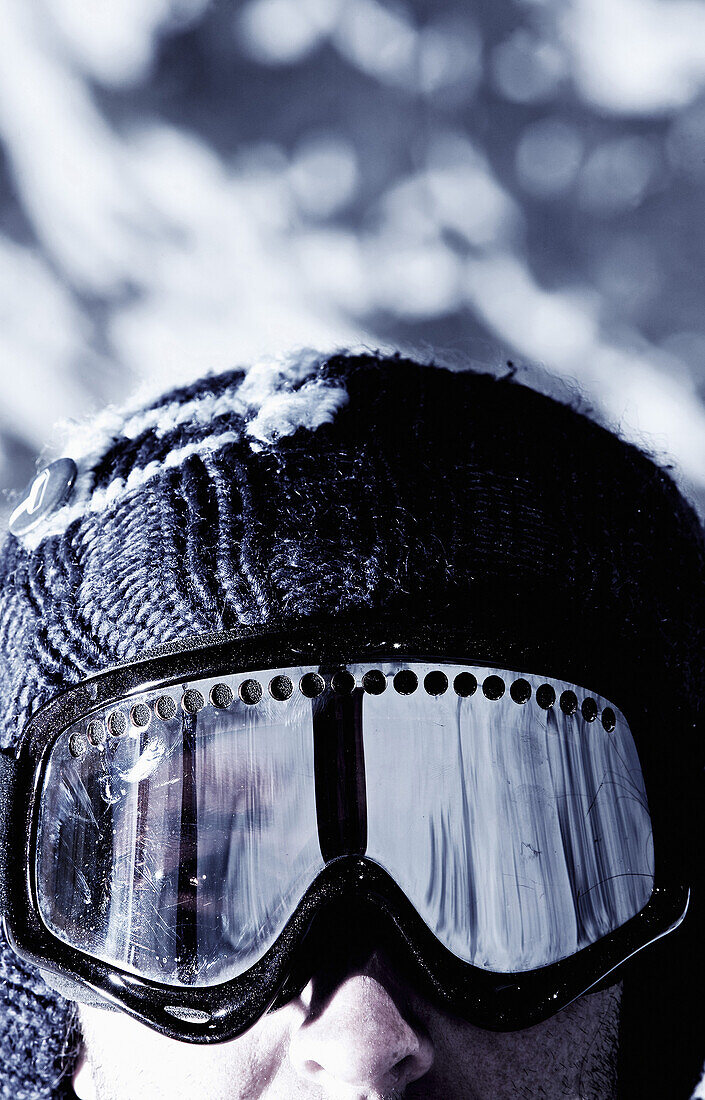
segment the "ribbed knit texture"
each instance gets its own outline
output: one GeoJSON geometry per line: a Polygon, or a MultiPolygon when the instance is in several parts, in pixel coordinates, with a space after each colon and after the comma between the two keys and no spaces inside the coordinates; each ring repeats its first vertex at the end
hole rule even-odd
{"type": "MultiPolygon", "coordinates": [[[[51,696],[90,673],[166,642],[244,624],[291,624],[380,613],[465,626],[508,667],[565,677],[613,698],[632,721],[646,776],[655,831],[665,831],[683,854],[683,874],[702,873],[702,846],[695,811],[703,765],[705,554],[700,524],[665,470],[585,417],[512,381],[368,355],[324,358],[308,353],[281,363],[207,378],[122,416],[112,412],[74,446],[80,475],[68,504],[22,543],[8,537],[0,562],[0,744],[14,744],[28,717],[51,696]]],[[[665,940],[626,987],[622,1078],[625,1097],[689,1097],[705,1047],[698,1020],[690,1025],[677,1004],[703,975],[695,937],[683,931],[665,940]],[[626,1042],[643,1046],[638,1059],[625,1055],[626,1042]]],[[[67,1006],[3,948],[0,958],[0,1040],[4,1054],[0,1096],[22,1100],[57,1096],[67,1006]]]]}

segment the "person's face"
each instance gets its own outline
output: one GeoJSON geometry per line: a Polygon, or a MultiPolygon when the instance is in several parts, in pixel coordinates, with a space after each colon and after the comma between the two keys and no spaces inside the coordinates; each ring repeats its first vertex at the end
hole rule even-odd
{"type": "Polygon", "coordinates": [[[617,1036],[621,985],[583,997],[541,1024],[520,1031],[504,1033],[485,1031],[442,1012],[397,979],[384,954],[378,951],[364,967],[326,985],[325,975],[316,976],[299,997],[264,1017],[237,1039],[213,1046],[186,1044],[164,1037],[122,1013],[79,1006],[86,1058],[75,1077],[74,1087],[81,1100],[314,1100],[502,1100],[506,1098],[608,1100],[615,1096],[617,1036]]]}
{"type": "MultiPolygon", "coordinates": [[[[393,938],[383,939],[368,910],[351,911],[347,903],[323,920],[304,963],[313,977],[301,995],[263,1018],[236,1040],[206,1047],[169,1040],[122,1014],[81,1008],[87,1062],[76,1083],[86,1100],[271,1100],[389,1100],[397,1098],[436,1100],[500,1100],[517,1097],[608,1099],[614,1095],[619,989],[586,996],[540,1025],[512,1033],[493,1033],[468,1024],[435,1007],[406,979],[402,958],[395,955],[393,938]]],[[[204,877],[218,889],[224,877],[231,884],[227,896],[239,896],[237,885],[256,867],[259,873],[252,890],[243,892],[242,928],[267,926],[268,891],[290,878],[292,853],[320,852],[314,819],[300,818],[300,806],[312,804],[289,779],[296,774],[313,780],[313,762],[302,768],[311,739],[305,722],[296,727],[300,741],[274,723],[258,726],[256,761],[227,714],[208,763],[195,770],[201,781],[197,802],[214,857],[228,856],[204,877]],[[233,792],[256,792],[257,816],[234,835],[247,837],[248,845],[232,843],[233,819],[239,821],[242,806],[229,804],[233,792]],[[252,864],[251,843],[262,842],[261,862],[252,864]]],[[[367,799],[384,830],[415,863],[422,863],[431,814],[451,799],[451,772],[459,784],[462,771],[442,760],[399,783],[398,740],[371,737],[364,752],[368,772],[367,799]],[[384,814],[391,801],[391,788],[380,780],[373,790],[372,778],[394,775],[398,793],[391,822],[384,814]],[[404,827],[398,837],[394,830],[398,820],[404,827]]],[[[155,772],[149,807],[159,825],[157,791],[173,796],[172,775],[155,772]]],[[[403,722],[406,746],[414,734],[422,743],[410,759],[428,758],[426,724],[403,722]]],[[[461,835],[444,853],[449,881],[453,881],[453,853],[465,852],[461,835]]],[[[127,816],[125,861],[133,848],[132,817],[127,816]]],[[[153,873],[170,867],[168,854],[153,873]]],[[[305,859],[303,881],[313,876],[305,859]]],[[[151,916],[142,930],[149,940],[151,916]]],[[[488,831],[496,827],[490,814],[488,831]]],[[[180,745],[181,727],[174,732],[180,745]]]]}

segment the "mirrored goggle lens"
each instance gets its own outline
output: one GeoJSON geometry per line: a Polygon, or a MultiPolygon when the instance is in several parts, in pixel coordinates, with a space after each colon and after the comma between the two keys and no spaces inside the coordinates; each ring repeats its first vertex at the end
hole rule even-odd
{"type": "Polygon", "coordinates": [[[608,701],[562,682],[455,664],[397,660],[325,673],[307,666],[224,677],[136,695],[76,723],[60,734],[51,751],[43,784],[37,846],[37,886],[41,916],[55,936],[90,955],[163,984],[209,986],[239,976],[275,942],[304,893],[327,863],[344,853],[364,854],[388,871],[444,946],[465,962],[496,973],[522,972],[556,962],[614,930],[644,907],[652,892],[654,867],[650,817],[637,753],[625,719],[608,701]]]}

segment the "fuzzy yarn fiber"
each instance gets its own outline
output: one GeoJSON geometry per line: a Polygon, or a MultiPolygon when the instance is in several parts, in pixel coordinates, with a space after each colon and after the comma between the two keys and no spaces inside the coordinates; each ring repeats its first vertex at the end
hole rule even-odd
{"type": "MultiPolygon", "coordinates": [[[[705,1046],[700,1017],[687,1003],[703,982],[703,949],[693,931],[702,919],[702,830],[695,813],[702,791],[705,690],[705,551],[700,523],[665,469],[587,417],[510,379],[422,365],[394,356],[306,353],[207,378],[120,413],[110,410],[75,435],[64,452],[77,461],[78,475],[69,501],[22,540],[9,535],[0,556],[0,745],[11,746],[36,708],[67,686],[109,665],[141,656],[161,643],[243,625],[282,625],[384,614],[471,628],[500,665],[561,676],[618,700],[636,731],[656,833],[671,838],[674,869],[693,885],[694,901],[682,929],[642,954],[626,974],[620,1035],[620,1095],[687,1100],[697,1081],[705,1046]]],[[[70,1006],[4,946],[0,949],[0,1098],[47,1100],[67,1094],[71,1071],[70,1006]]]]}

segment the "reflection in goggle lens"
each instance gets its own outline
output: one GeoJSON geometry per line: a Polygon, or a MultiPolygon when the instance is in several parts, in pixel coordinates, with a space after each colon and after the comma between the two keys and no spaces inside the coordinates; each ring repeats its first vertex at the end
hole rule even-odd
{"type": "Polygon", "coordinates": [[[402,660],[340,670],[331,678],[310,667],[233,676],[134,697],[76,723],[59,737],[51,751],[43,788],[37,851],[37,880],[41,915],[51,931],[71,946],[128,971],[170,985],[210,986],[241,975],[273,944],[305,892],[330,858],[349,852],[363,853],[389,872],[441,943],[459,959],[501,974],[531,970],[562,959],[620,926],[647,903],[653,888],[653,853],[650,818],[637,753],[626,722],[606,701],[557,681],[507,675],[500,670],[402,660]]]}

